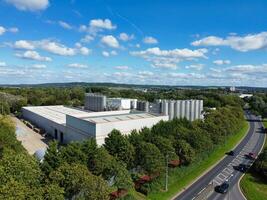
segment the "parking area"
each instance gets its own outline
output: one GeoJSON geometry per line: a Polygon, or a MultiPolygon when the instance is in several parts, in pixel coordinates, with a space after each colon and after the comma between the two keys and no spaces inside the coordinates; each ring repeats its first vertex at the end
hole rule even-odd
{"type": "Polygon", "coordinates": [[[17,139],[22,142],[22,144],[26,150],[27,150],[30,155],[33,155],[37,150],[47,148],[48,141],[49,140],[41,135],[42,134],[37,133],[30,128],[28,127],[21,121],[17,118],[16,117],[12,117],[12,120],[15,122],[16,126],[16,131],[17,139]]]}

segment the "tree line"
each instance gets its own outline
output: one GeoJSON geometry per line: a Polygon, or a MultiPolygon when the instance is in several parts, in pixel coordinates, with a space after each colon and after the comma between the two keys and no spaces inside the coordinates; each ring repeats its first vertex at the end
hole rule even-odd
{"type": "MultiPolygon", "coordinates": [[[[199,156],[203,153],[208,153],[217,145],[222,145],[226,137],[236,132],[240,129],[244,120],[241,107],[236,107],[226,106],[206,114],[205,121],[197,121],[191,122],[185,119],[176,119],[169,121],[162,121],[150,128],[145,128],[139,131],[134,130],[128,135],[123,135],[117,130],[113,130],[105,140],[105,144],[99,148],[94,139],[89,139],[82,142],[73,142],[61,147],[56,141],[51,142],[45,155],[43,162],[39,163],[31,156],[27,154],[21,145],[16,139],[14,126],[7,117],[1,117],[0,122],[0,174],[1,178],[0,191],[0,195],[6,199],[13,197],[21,199],[109,199],[110,192],[119,189],[133,190],[135,181],[143,175],[147,175],[152,176],[156,179],[164,174],[166,159],[173,160],[180,160],[183,166],[188,166],[199,156]]],[[[150,186],[146,184],[139,190],[145,193],[150,193],[150,186]]]]}

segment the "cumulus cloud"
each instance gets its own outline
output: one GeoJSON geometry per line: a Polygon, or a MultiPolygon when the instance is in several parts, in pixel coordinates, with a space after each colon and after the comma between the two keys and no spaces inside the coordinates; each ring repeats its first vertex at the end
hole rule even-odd
{"type": "Polygon", "coordinates": [[[79,31],[80,30],[82,32],[87,32],[94,35],[104,30],[112,30],[116,29],[116,25],[112,24],[111,20],[109,19],[93,19],[92,21],[91,19],[87,27],[87,25],[80,25],[79,31]]]}
{"type": "Polygon", "coordinates": [[[0,26],[0,35],[2,35],[7,32],[16,33],[20,30],[16,27],[6,28],[2,26],[0,26]]]}
{"type": "Polygon", "coordinates": [[[11,4],[17,8],[18,10],[27,11],[34,11],[45,10],[49,5],[49,1],[47,0],[4,0],[8,3],[11,4]]]}
{"type": "Polygon", "coordinates": [[[106,51],[102,51],[102,55],[105,57],[109,57],[110,55],[110,53],[106,51]]]}
{"type": "Polygon", "coordinates": [[[150,71],[139,71],[138,74],[142,76],[150,76],[154,75],[154,73],[150,71]]]}
{"type": "Polygon", "coordinates": [[[120,70],[128,70],[130,68],[128,66],[124,65],[120,66],[116,66],[113,68],[120,70]]]}
{"type": "Polygon", "coordinates": [[[126,33],[120,33],[119,37],[117,37],[121,40],[126,42],[127,41],[134,39],[134,35],[133,34],[129,35],[126,33]]]}
{"type": "Polygon", "coordinates": [[[205,64],[191,64],[193,65],[189,65],[184,68],[189,69],[199,70],[199,71],[203,69],[204,65],[205,64]]]}
{"type": "Polygon", "coordinates": [[[89,55],[91,52],[91,50],[86,47],[81,47],[79,50],[82,55],[89,55]]]}
{"type": "Polygon", "coordinates": [[[184,60],[194,60],[200,58],[206,58],[205,54],[209,51],[206,49],[196,49],[198,50],[182,49],[162,50],[157,47],[153,47],[155,48],[149,48],[145,50],[139,51],[133,51],[129,53],[132,55],[141,57],[150,62],[151,62],[153,67],[176,69],[177,67],[177,63],[178,63],[184,60]]]}
{"type": "Polygon", "coordinates": [[[254,34],[250,34],[243,36],[231,35],[224,38],[219,37],[215,36],[209,36],[193,42],[192,41],[191,45],[196,46],[228,46],[238,51],[245,52],[254,50],[263,49],[267,47],[267,32],[260,32],[262,33],[254,34]]]}
{"type": "Polygon", "coordinates": [[[6,67],[7,66],[6,62],[4,62],[0,61],[0,67],[6,67]]]}
{"type": "Polygon", "coordinates": [[[26,59],[41,61],[51,61],[53,60],[49,57],[41,56],[38,52],[29,50],[23,53],[24,54],[17,53],[16,56],[21,58],[26,59]]]}
{"type": "Polygon", "coordinates": [[[105,35],[107,36],[103,36],[101,39],[101,42],[107,46],[114,48],[119,48],[120,46],[118,41],[114,36],[110,35],[105,35]]]}
{"type": "Polygon", "coordinates": [[[232,62],[229,60],[214,60],[213,63],[217,65],[220,65],[229,64],[232,62]]]}
{"type": "Polygon", "coordinates": [[[25,40],[18,40],[20,41],[16,41],[14,45],[14,47],[18,49],[22,49],[33,50],[35,48],[33,44],[31,44],[33,43],[25,40]]]}
{"type": "Polygon", "coordinates": [[[35,64],[31,66],[33,67],[31,68],[38,69],[44,69],[48,67],[44,64],[35,64]]]}
{"type": "Polygon", "coordinates": [[[6,29],[4,27],[0,26],[0,35],[3,35],[6,31],[6,29]]]}
{"type": "Polygon", "coordinates": [[[80,41],[83,43],[88,43],[94,40],[94,37],[90,35],[87,35],[83,37],[80,41]]]}
{"type": "Polygon", "coordinates": [[[14,48],[19,49],[33,50],[34,49],[41,49],[46,51],[50,53],[62,56],[73,56],[79,53],[83,55],[87,55],[90,54],[91,50],[85,47],[84,47],[79,43],[77,44],[80,44],[75,46],[77,47],[70,48],[72,47],[68,47],[63,44],[59,43],[60,42],[44,39],[46,40],[34,41],[20,40],[15,42],[13,46],[14,48]]]}
{"type": "Polygon", "coordinates": [[[84,64],[76,63],[75,63],[68,64],[68,67],[75,68],[88,68],[88,65],[84,64]]]}
{"type": "Polygon", "coordinates": [[[157,44],[158,42],[156,38],[149,36],[148,36],[144,38],[143,41],[144,43],[149,44],[157,44]]]}
{"type": "Polygon", "coordinates": [[[70,30],[71,28],[72,30],[72,26],[66,22],[62,21],[58,21],[58,23],[62,28],[70,30]]]}
{"type": "Polygon", "coordinates": [[[169,73],[170,76],[174,78],[187,79],[192,79],[190,80],[195,79],[204,79],[205,77],[205,75],[196,73],[169,73]]]}

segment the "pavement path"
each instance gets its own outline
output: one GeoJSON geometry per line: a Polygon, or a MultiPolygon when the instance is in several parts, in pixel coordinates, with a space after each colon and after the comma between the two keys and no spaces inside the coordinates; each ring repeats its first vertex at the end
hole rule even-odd
{"type": "Polygon", "coordinates": [[[21,142],[24,147],[28,152],[31,155],[33,155],[37,150],[47,148],[47,139],[45,138],[28,127],[16,117],[12,117],[12,120],[15,122],[16,126],[16,135],[18,140],[21,141],[21,142]]]}
{"type": "Polygon", "coordinates": [[[178,200],[189,200],[198,199],[199,196],[201,196],[201,193],[205,192],[206,188],[211,184],[215,186],[220,184],[227,180],[228,180],[230,184],[230,188],[228,194],[224,195],[217,193],[213,190],[205,198],[201,197],[201,199],[205,199],[214,200],[220,199],[243,200],[244,198],[240,192],[237,185],[242,173],[234,170],[232,166],[242,163],[250,162],[243,156],[250,152],[258,153],[263,145],[264,141],[265,133],[264,135],[261,129],[262,125],[258,118],[252,115],[248,114],[246,116],[249,122],[250,126],[249,130],[246,136],[234,150],[236,155],[234,156],[227,156],[223,159],[208,172],[176,197],[173,199],[178,200]]]}

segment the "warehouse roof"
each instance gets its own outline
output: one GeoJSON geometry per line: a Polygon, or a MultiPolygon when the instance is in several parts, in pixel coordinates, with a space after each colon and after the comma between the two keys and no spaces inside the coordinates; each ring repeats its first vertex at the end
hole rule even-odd
{"type": "Polygon", "coordinates": [[[56,106],[37,106],[23,107],[23,109],[27,110],[45,118],[55,122],[56,123],[61,124],[65,124],[66,122],[66,115],[72,116],[83,120],[89,121],[93,123],[100,123],[115,122],[119,121],[132,120],[157,117],[157,115],[149,113],[131,112],[129,110],[113,111],[93,112],[81,110],[60,105],[56,106]]]}
{"type": "Polygon", "coordinates": [[[58,106],[37,106],[23,107],[23,109],[30,111],[36,114],[55,122],[61,124],[65,124],[66,122],[66,115],[69,115],[79,117],[84,117],[89,116],[91,112],[87,111],[84,111],[72,108],[67,107],[60,105],[56,105],[58,106]]]}
{"type": "Polygon", "coordinates": [[[84,120],[89,121],[93,123],[101,123],[114,122],[130,120],[134,120],[141,119],[157,117],[158,115],[153,114],[149,113],[137,113],[133,112],[135,113],[119,114],[114,115],[99,116],[84,118],[84,120]]]}

